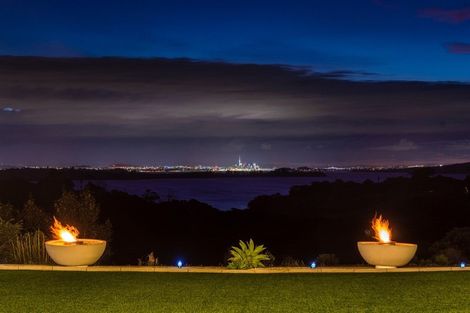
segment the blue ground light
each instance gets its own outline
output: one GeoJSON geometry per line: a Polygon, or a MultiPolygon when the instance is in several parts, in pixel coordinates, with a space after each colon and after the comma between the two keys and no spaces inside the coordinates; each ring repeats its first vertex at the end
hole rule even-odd
{"type": "Polygon", "coordinates": [[[466,267],[466,263],[465,262],[461,262],[460,265],[461,268],[465,268],[466,267]]]}
{"type": "Polygon", "coordinates": [[[177,262],[177,266],[178,268],[182,268],[183,266],[183,261],[182,260],[178,260],[177,262]]]}
{"type": "Polygon", "coordinates": [[[310,264],[310,268],[312,268],[312,269],[317,267],[317,265],[315,261],[314,261],[310,264]]]}

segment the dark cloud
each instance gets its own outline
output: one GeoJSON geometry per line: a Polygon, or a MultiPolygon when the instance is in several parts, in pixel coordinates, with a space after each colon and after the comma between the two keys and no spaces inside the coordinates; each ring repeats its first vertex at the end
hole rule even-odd
{"type": "Polygon", "coordinates": [[[413,142],[409,140],[405,139],[401,139],[398,143],[391,145],[372,148],[377,150],[394,151],[409,151],[418,149],[418,146],[413,142]]]}
{"type": "Polygon", "coordinates": [[[454,150],[470,150],[470,139],[468,140],[460,140],[448,143],[448,148],[454,150]]]}
{"type": "Polygon", "coordinates": [[[18,162],[56,164],[107,164],[117,162],[148,163],[180,163],[223,164],[232,163],[240,153],[245,159],[265,164],[305,164],[309,165],[374,163],[436,162],[460,160],[470,156],[469,150],[452,148],[452,143],[469,140],[470,126],[470,86],[462,83],[397,82],[348,80],[351,76],[361,75],[370,79],[374,76],[367,73],[344,71],[321,73],[305,68],[277,65],[232,64],[220,62],[205,62],[182,59],[56,58],[2,57],[0,61],[0,102],[13,109],[21,108],[21,114],[0,114],[0,143],[3,149],[1,163],[18,162]]]}
{"type": "Polygon", "coordinates": [[[455,42],[451,42],[453,43],[449,43],[445,44],[445,47],[449,53],[458,54],[470,54],[470,45],[469,43],[455,42]]]}
{"type": "Polygon", "coordinates": [[[311,73],[324,78],[339,79],[362,79],[360,80],[368,79],[372,80],[378,78],[380,75],[376,73],[361,71],[342,70],[340,71],[333,71],[325,72],[321,74],[315,73],[311,73]]]}
{"type": "Polygon", "coordinates": [[[419,12],[420,16],[433,19],[437,21],[451,23],[462,23],[470,20],[470,7],[464,7],[466,8],[455,9],[429,8],[423,9],[419,12]]]}
{"type": "Polygon", "coordinates": [[[260,146],[261,149],[264,150],[270,150],[272,149],[272,145],[269,143],[262,143],[260,146]]]}
{"type": "Polygon", "coordinates": [[[376,58],[368,56],[358,55],[344,51],[339,52],[325,51],[317,45],[312,45],[310,41],[306,41],[299,43],[285,42],[277,39],[271,40],[259,40],[238,45],[230,48],[212,52],[208,54],[214,59],[229,60],[237,60],[240,62],[247,62],[261,64],[282,64],[288,59],[296,59],[295,64],[301,64],[316,68],[328,69],[346,67],[361,67],[380,64],[383,63],[376,58]]]}

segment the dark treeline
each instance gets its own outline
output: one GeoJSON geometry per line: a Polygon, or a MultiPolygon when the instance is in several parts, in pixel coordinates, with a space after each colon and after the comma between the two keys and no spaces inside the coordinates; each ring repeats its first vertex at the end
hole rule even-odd
{"type": "MultiPolygon", "coordinates": [[[[220,211],[196,200],[186,201],[159,201],[156,195],[149,193],[142,197],[134,196],[118,191],[108,191],[98,186],[89,185],[90,189],[101,209],[101,223],[109,219],[112,225],[111,257],[105,262],[116,264],[134,264],[153,251],[162,264],[172,264],[181,258],[194,265],[213,265],[224,264],[228,249],[240,240],[254,239],[256,243],[265,244],[276,259],[277,264],[282,264],[283,260],[297,260],[309,262],[322,253],[335,254],[342,264],[363,263],[355,247],[358,240],[372,240],[369,231],[371,220],[375,213],[383,214],[391,223],[394,240],[401,242],[413,242],[419,245],[417,259],[431,259],[437,253],[450,253],[448,248],[460,249],[458,257],[468,257],[470,247],[462,247],[462,242],[470,243],[470,233],[466,227],[470,227],[470,178],[459,180],[437,176],[416,175],[411,178],[393,178],[380,183],[371,182],[357,183],[338,181],[331,183],[314,183],[310,185],[293,187],[288,195],[260,196],[252,200],[246,210],[220,211]],[[454,228],[455,235],[447,241],[448,246],[442,246],[442,239],[454,228]],[[441,245],[435,243],[441,240],[441,245]]],[[[54,203],[61,195],[63,191],[72,189],[71,181],[50,177],[33,183],[23,180],[0,180],[0,201],[21,208],[26,200],[32,196],[40,207],[48,214],[53,214],[54,203]]]]}

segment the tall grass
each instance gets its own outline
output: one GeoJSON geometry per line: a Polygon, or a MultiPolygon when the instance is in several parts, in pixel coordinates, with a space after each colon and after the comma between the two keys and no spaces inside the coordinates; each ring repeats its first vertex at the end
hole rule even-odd
{"type": "Polygon", "coordinates": [[[26,233],[22,235],[17,236],[15,240],[11,241],[12,251],[13,255],[12,256],[15,263],[20,264],[47,264],[52,263],[46,251],[45,246],[45,242],[46,238],[43,232],[38,230],[33,233],[26,233]]]}

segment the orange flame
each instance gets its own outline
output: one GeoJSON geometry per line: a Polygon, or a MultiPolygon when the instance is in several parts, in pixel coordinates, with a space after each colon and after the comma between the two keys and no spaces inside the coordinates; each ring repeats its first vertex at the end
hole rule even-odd
{"type": "Polygon", "coordinates": [[[374,232],[374,238],[383,243],[390,243],[391,241],[391,229],[389,225],[389,221],[382,217],[382,215],[377,216],[375,215],[372,221],[372,228],[374,232]]]}
{"type": "Polygon", "coordinates": [[[54,216],[54,222],[52,226],[50,227],[52,234],[54,238],[62,240],[65,242],[72,243],[77,241],[77,237],[79,233],[78,229],[73,226],[67,225],[63,226],[54,216]]]}

